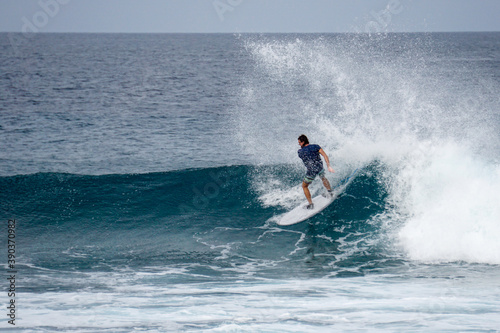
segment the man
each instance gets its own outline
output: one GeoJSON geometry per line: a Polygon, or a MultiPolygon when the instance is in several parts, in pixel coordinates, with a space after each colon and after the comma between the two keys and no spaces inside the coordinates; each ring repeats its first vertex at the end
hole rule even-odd
{"type": "Polygon", "coordinates": [[[307,169],[306,175],[303,180],[302,187],[309,204],[305,207],[308,209],[313,209],[314,207],[309,189],[308,188],[309,184],[319,175],[323,182],[323,184],[331,196],[332,194],[332,190],[329,182],[325,175],[325,171],[323,168],[323,163],[320,157],[320,154],[324,158],[329,172],[334,172],[334,169],[330,165],[329,158],[320,146],[316,144],[309,144],[309,140],[304,134],[298,137],[298,142],[301,148],[298,151],[298,155],[302,160],[307,169]]]}

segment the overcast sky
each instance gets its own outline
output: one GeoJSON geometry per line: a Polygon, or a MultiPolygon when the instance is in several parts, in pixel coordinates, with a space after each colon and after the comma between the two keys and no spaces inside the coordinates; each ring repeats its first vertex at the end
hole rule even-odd
{"type": "Polygon", "coordinates": [[[7,32],[33,31],[38,32],[180,32],[385,32],[432,31],[500,31],[500,0],[0,0],[0,31],[7,32]]]}

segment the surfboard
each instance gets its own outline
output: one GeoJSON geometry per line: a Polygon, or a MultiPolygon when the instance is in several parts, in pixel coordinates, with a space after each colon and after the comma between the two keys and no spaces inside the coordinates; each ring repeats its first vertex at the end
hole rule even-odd
{"type": "Polygon", "coordinates": [[[338,183],[333,189],[333,195],[327,194],[318,195],[312,199],[314,205],[314,209],[307,209],[308,202],[306,201],[302,203],[298,206],[292,210],[280,216],[277,220],[277,224],[283,226],[287,226],[295,224],[301,222],[310,218],[324,210],[327,207],[343,192],[354,175],[358,169],[355,169],[351,175],[345,178],[338,183]]]}
{"type": "Polygon", "coordinates": [[[319,213],[323,210],[334,201],[338,194],[334,194],[333,196],[329,198],[330,194],[325,194],[323,195],[319,195],[313,198],[312,199],[314,205],[314,209],[307,209],[308,202],[306,201],[287,213],[283,214],[277,222],[278,225],[285,226],[292,225],[303,221],[319,213]]]}

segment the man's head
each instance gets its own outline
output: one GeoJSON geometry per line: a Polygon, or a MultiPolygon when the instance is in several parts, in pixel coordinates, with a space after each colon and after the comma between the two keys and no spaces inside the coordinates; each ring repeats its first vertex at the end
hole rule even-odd
{"type": "Polygon", "coordinates": [[[309,143],[308,139],[306,135],[303,134],[299,136],[298,141],[298,142],[301,147],[305,147],[304,146],[309,144],[309,143]]]}

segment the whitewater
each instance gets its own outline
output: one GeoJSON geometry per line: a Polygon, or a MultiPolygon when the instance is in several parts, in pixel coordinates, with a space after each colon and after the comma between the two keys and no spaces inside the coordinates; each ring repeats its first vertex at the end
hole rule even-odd
{"type": "MultiPolygon", "coordinates": [[[[0,34],[0,218],[6,223],[0,242],[8,244],[7,221],[16,220],[16,330],[27,332],[127,332],[136,331],[169,332],[197,331],[210,332],[415,332],[498,331],[500,327],[500,148],[499,143],[500,33],[419,33],[415,34],[240,34],[38,34],[28,40],[21,34],[0,34]],[[358,170],[342,195],[321,213],[297,225],[282,228],[272,221],[305,200],[300,184],[306,170],[297,155],[297,137],[303,133],[326,151],[336,172],[327,175],[333,185],[358,170]]],[[[3,293],[4,313],[0,331],[11,331],[6,309],[11,297],[3,293]]],[[[310,186],[313,195],[323,193],[320,180],[310,186]]],[[[5,245],[4,276],[9,271],[5,245]]]]}

